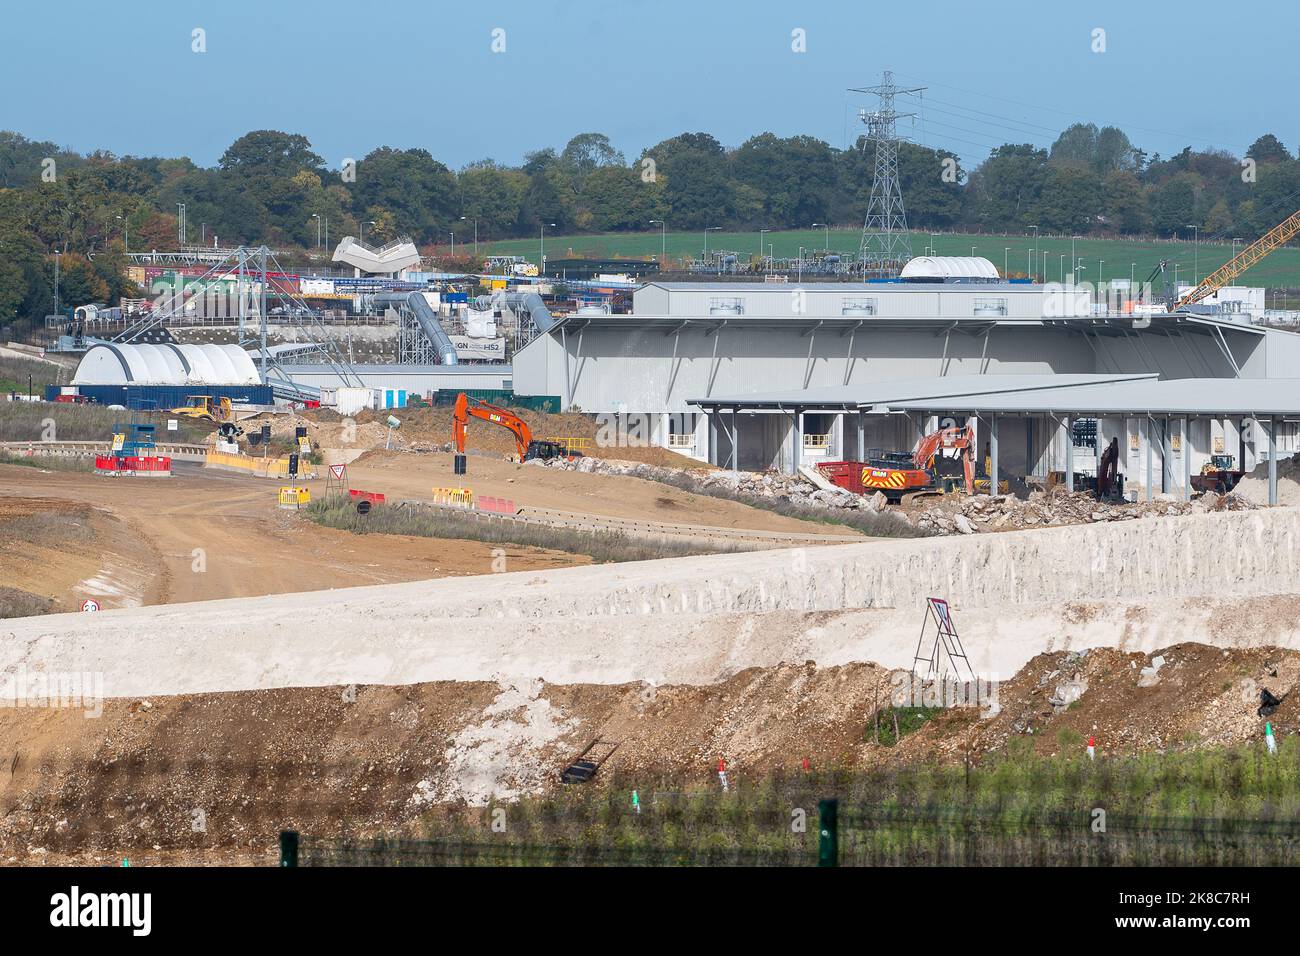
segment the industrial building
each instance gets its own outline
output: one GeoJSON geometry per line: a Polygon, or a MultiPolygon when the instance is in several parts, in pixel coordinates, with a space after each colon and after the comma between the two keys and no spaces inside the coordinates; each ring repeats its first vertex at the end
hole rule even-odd
{"type": "Polygon", "coordinates": [[[903,450],[945,416],[988,413],[1016,414],[1016,421],[1002,421],[1002,468],[1029,474],[1064,471],[1074,443],[1066,440],[1070,417],[1114,415],[1101,426],[1103,436],[1123,435],[1132,454],[1124,466],[1131,478],[1144,469],[1149,446],[1156,474],[1170,477],[1156,491],[1172,487],[1178,468],[1164,459],[1184,446],[1180,422],[1190,415],[1190,466],[1196,470],[1214,452],[1234,453],[1247,469],[1266,458],[1269,439],[1278,453],[1296,451],[1296,425],[1286,397],[1300,363],[1300,336],[1209,311],[1151,314],[1108,311],[1083,290],[996,279],[993,268],[926,258],[898,281],[855,283],[650,283],[634,292],[632,315],[575,314],[564,317],[516,353],[512,369],[516,393],[560,395],[564,408],[643,419],[649,441],[714,465],[792,471],[809,462],[860,457],[874,449],[903,450]],[[1019,378],[1021,386],[1034,382],[1043,407],[971,399],[1023,392],[1003,383],[1019,378]],[[1124,415],[1098,393],[1129,382],[1124,415]],[[1253,421],[1280,415],[1275,431],[1253,427],[1253,421]],[[1167,402],[1173,380],[1195,381],[1167,402]],[[1233,381],[1256,381],[1262,388],[1245,394],[1233,381]],[[901,394],[881,385],[912,382],[901,394]]]}

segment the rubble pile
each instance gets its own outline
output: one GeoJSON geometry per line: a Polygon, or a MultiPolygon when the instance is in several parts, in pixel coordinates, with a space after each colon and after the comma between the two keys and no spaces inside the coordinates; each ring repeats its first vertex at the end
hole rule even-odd
{"type": "Polygon", "coordinates": [[[706,494],[715,489],[737,494],[763,498],[784,499],[797,504],[842,508],[878,510],[883,504],[883,494],[879,506],[873,506],[869,498],[842,489],[828,490],[819,488],[804,476],[783,474],[774,471],[756,472],[717,470],[704,471],[586,457],[571,461],[558,459],[547,462],[534,461],[529,463],[566,470],[607,475],[622,475],[657,481],[692,491],[706,494]]]}
{"type": "Polygon", "coordinates": [[[917,498],[908,506],[890,506],[882,493],[866,496],[839,489],[818,488],[804,476],[767,472],[694,471],[582,457],[574,461],[535,462],[550,468],[645,478],[706,494],[714,489],[759,498],[784,499],[799,505],[840,509],[879,511],[889,509],[920,529],[933,534],[962,534],[1130,520],[1220,511],[1250,510],[1258,506],[1240,495],[1206,493],[1188,502],[1175,495],[1159,494],[1152,501],[1124,502],[1097,501],[1089,492],[1067,492],[1064,488],[1032,492],[1026,500],[1012,495],[951,495],[917,498]]]}
{"type": "Polygon", "coordinates": [[[1151,502],[1141,501],[1134,503],[1099,501],[1090,494],[1057,488],[1049,492],[1033,491],[1026,500],[1009,495],[952,496],[920,499],[908,517],[917,527],[942,533],[970,534],[979,532],[1129,520],[1230,510],[1252,510],[1254,505],[1235,494],[1221,495],[1207,493],[1189,502],[1172,495],[1157,495],[1151,502]]]}

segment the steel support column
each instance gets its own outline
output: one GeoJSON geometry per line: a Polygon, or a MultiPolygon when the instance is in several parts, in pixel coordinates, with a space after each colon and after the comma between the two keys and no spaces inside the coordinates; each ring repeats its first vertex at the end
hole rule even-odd
{"type": "Polygon", "coordinates": [[[732,427],[731,434],[731,460],[733,475],[738,472],[738,459],[739,455],[738,440],[738,424],[737,409],[733,408],[731,414],[732,427]]]}
{"type": "Polygon", "coordinates": [[[1191,483],[1191,418],[1184,416],[1181,427],[1183,464],[1183,501],[1190,501],[1191,483]]]}
{"type": "Polygon", "coordinates": [[[1073,419],[1067,414],[1063,419],[1065,432],[1065,483],[1067,491],[1073,492],[1074,488],[1073,419]]]}
{"type": "Polygon", "coordinates": [[[997,414],[991,414],[989,425],[990,465],[989,469],[990,475],[990,494],[995,495],[999,494],[999,434],[998,430],[999,418],[997,414]]]}
{"type": "Polygon", "coordinates": [[[1171,466],[1172,447],[1169,418],[1165,417],[1161,423],[1162,447],[1161,489],[1163,493],[1171,493],[1173,484],[1171,466]]]}
{"type": "Polygon", "coordinates": [[[1153,465],[1152,438],[1151,432],[1152,428],[1152,419],[1148,414],[1144,419],[1143,427],[1145,434],[1146,453],[1145,486],[1145,498],[1149,503],[1153,498],[1153,465]]]}
{"type": "Polygon", "coordinates": [[[1278,504],[1276,445],[1277,417],[1272,415],[1269,420],[1269,427],[1268,446],[1269,456],[1268,469],[1269,503],[1272,507],[1278,504]]]}

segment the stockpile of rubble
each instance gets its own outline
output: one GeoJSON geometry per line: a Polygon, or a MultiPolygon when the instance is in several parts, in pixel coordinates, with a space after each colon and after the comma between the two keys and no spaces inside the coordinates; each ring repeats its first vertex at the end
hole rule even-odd
{"type": "Polygon", "coordinates": [[[1034,491],[1026,500],[1010,495],[954,496],[920,499],[919,508],[908,515],[910,521],[921,528],[942,533],[970,534],[979,532],[1129,520],[1147,517],[1170,516],[1228,510],[1251,510],[1255,505],[1234,494],[1220,496],[1209,492],[1188,503],[1174,496],[1160,495],[1150,502],[1123,503],[1098,501],[1090,494],[1057,488],[1050,492],[1034,491]]]}
{"type": "Polygon", "coordinates": [[[840,488],[819,488],[804,476],[767,472],[693,471],[589,458],[575,460],[546,462],[546,467],[614,475],[625,475],[658,481],[706,494],[715,490],[762,498],[782,499],[809,507],[895,512],[920,529],[935,534],[962,534],[1093,523],[1230,510],[1250,510],[1257,506],[1240,495],[1207,493],[1187,503],[1174,495],[1157,495],[1152,502],[1098,502],[1091,494],[1056,488],[1049,492],[1033,491],[1026,500],[1012,495],[953,495],[917,498],[908,507],[890,506],[882,493],[861,496],[840,488]]]}
{"type": "Polygon", "coordinates": [[[571,461],[558,459],[547,462],[535,461],[529,463],[558,469],[606,475],[622,475],[657,481],[701,493],[717,490],[765,498],[785,498],[793,503],[855,508],[864,507],[865,497],[840,489],[833,491],[820,489],[805,477],[774,472],[733,472],[725,470],[692,470],[588,457],[571,461]]]}

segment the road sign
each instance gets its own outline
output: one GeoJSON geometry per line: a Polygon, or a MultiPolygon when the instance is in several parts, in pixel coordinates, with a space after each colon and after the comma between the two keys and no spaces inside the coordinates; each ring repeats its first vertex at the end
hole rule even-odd
{"type": "Polygon", "coordinates": [[[81,610],[84,612],[96,612],[100,610],[100,606],[98,602],[92,599],[87,599],[82,603],[81,610]]]}
{"type": "Polygon", "coordinates": [[[344,477],[346,469],[346,464],[335,464],[329,466],[329,469],[333,478],[341,481],[344,477]]]}

